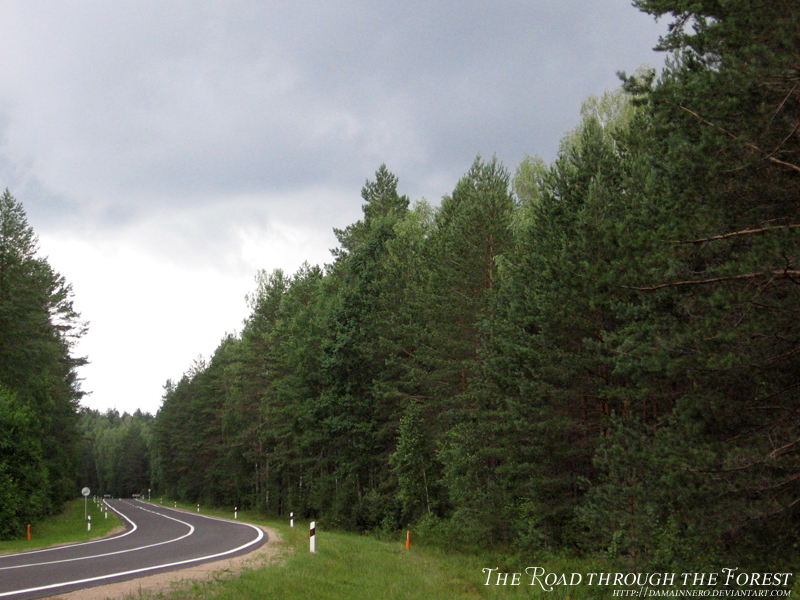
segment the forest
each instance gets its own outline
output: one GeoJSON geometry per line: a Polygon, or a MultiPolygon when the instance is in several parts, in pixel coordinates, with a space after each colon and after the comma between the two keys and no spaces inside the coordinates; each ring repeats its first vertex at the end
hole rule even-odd
{"type": "MultiPolygon", "coordinates": [[[[226,335],[208,361],[197,360],[180,379],[167,382],[157,416],[80,410],[70,377],[75,362],[55,361],[44,374],[29,369],[13,302],[18,260],[28,260],[31,282],[42,282],[21,240],[22,258],[8,252],[4,203],[0,277],[0,430],[36,429],[40,443],[0,448],[0,496],[7,498],[16,485],[40,490],[42,507],[52,506],[65,495],[68,464],[111,494],[153,491],[185,501],[252,508],[274,515],[296,514],[344,529],[393,531],[412,527],[457,544],[522,552],[602,553],[627,563],[668,571],[738,565],[776,569],[796,562],[800,545],[800,213],[800,9],[795,2],[636,0],[639,10],[673,19],[659,46],[668,56],[664,70],[621,74],[622,88],[584,102],[580,123],[564,136],[555,162],[525,156],[513,174],[495,159],[478,157],[438,207],[402,196],[400,180],[383,164],[361,190],[363,217],[337,233],[331,264],[259,273],[241,332],[226,335]],[[70,464],[50,453],[74,447],[70,464]],[[74,436],[69,447],[55,436],[74,436]],[[32,419],[45,411],[51,422],[32,419]]],[[[52,315],[64,283],[55,278],[29,318],[52,315]]],[[[67,334],[54,323],[37,351],[64,355],[67,334]]]]}

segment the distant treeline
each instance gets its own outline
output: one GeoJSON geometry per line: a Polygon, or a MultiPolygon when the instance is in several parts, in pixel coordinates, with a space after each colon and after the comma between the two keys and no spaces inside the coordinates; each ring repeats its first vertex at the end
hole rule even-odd
{"type": "Polygon", "coordinates": [[[109,410],[103,414],[91,409],[81,408],[80,412],[79,427],[82,441],[80,471],[80,485],[89,487],[93,493],[109,494],[115,497],[146,493],[151,486],[151,467],[152,427],[155,417],[137,410],[132,416],[124,412],[121,416],[116,410],[109,410]]]}
{"type": "Polygon", "coordinates": [[[363,219],[339,231],[332,265],[260,274],[242,333],[225,337],[207,364],[198,361],[178,382],[168,382],[155,422],[134,415],[120,439],[138,429],[149,457],[149,487],[184,500],[314,517],[334,526],[365,530],[413,527],[451,541],[529,553],[552,551],[600,552],[666,571],[724,566],[779,568],[797,562],[800,537],[800,118],[800,8],[793,3],[637,0],[642,11],[675,17],[661,47],[670,57],[660,77],[644,71],[625,77],[622,90],[585,102],[581,123],[564,137],[558,157],[549,167],[537,158],[524,158],[513,177],[498,161],[478,158],[438,208],[400,196],[397,179],[383,165],[363,188],[363,219]]]}

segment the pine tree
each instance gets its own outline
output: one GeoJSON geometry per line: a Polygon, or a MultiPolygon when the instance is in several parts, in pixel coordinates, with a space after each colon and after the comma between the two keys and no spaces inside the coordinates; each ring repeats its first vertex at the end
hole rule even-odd
{"type": "Polygon", "coordinates": [[[423,293],[424,307],[420,315],[424,329],[418,333],[418,346],[413,354],[413,373],[426,394],[421,406],[432,422],[430,429],[438,444],[436,472],[440,472],[452,517],[461,524],[457,530],[468,535],[468,542],[481,544],[508,541],[508,497],[502,475],[504,458],[493,428],[495,397],[487,387],[483,372],[485,355],[487,324],[493,320],[492,303],[500,282],[499,262],[512,246],[512,223],[515,203],[511,194],[509,173],[497,160],[484,161],[477,157],[467,174],[457,183],[452,195],[444,198],[435,218],[435,227],[423,253],[429,272],[423,293]]]}
{"type": "Polygon", "coordinates": [[[675,19],[660,46],[672,54],[664,74],[648,88],[628,83],[650,110],[654,125],[652,149],[661,194],[653,196],[652,210],[660,213],[656,230],[664,242],[655,249],[662,268],[645,272],[636,286],[651,315],[631,326],[630,335],[640,337],[639,352],[660,365],[675,410],[656,438],[662,476],[658,483],[670,482],[674,493],[660,505],[669,512],[663,538],[670,543],[660,548],[662,560],[685,564],[701,555],[718,561],[735,559],[774,566],[789,556],[777,557],[774,548],[794,548],[797,514],[798,421],[793,416],[800,370],[796,318],[798,308],[797,258],[800,247],[800,168],[798,164],[800,104],[797,82],[798,13],[785,5],[749,1],[684,3],[670,0],[641,0],[635,4],[654,15],[672,14],[675,19]],[[643,327],[647,328],[651,343],[644,342],[643,327]]]}
{"type": "Polygon", "coordinates": [[[563,140],[559,158],[549,170],[533,161],[523,163],[515,182],[521,201],[517,245],[504,263],[506,275],[498,300],[488,371],[505,400],[497,415],[502,426],[499,435],[507,449],[512,493],[516,498],[521,521],[527,523],[522,534],[530,545],[574,545],[580,540],[574,511],[582,499],[580,478],[590,476],[597,440],[604,432],[606,417],[616,410],[628,410],[619,393],[625,382],[613,374],[612,353],[605,342],[606,333],[616,326],[611,307],[613,298],[608,289],[614,274],[610,267],[620,255],[618,223],[624,178],[619,146],[611,133],[624,127],[625,101],[616,94],[585,104],[583,123],[563,140]]]}
{"type": "Polygon", "coordinates": [[[408,199],[397,192],[397,178],[382,165],[376,173],[374,182],[367,182],[362,190],[364,219],[337,233],[342,247],[330,278],[334,291],[327,318],[327,338],[322,346],[325,383],[317,404],[320,426],[328,438],[327,450],[333,455],[336,466],[332,476],[336,482],[335,509],[348,523],[363,527],[375,527],[385,517],[396,521],[396,508],[387,506],[387,499],[380,487],[388,478],[390,452],[393,446],[400,410],[396,394],[386,390],[385,382],[396,378],[391,363],[388,325],[398,305],[397,288],[391,278],[389,246],[396,235],[395,228],[408,212],[408,199]]]}
{"type": "MultiPolygon", "coordinates": [[[[78,400],[82,397],[75,369],[86,362],[71,355],[76,340],[86,330],[72,306],[70,287],[61,276],[54,272],[46,260],[36,256],[36,237],[28,223],[22,206],[6,190],[0,197],[0,385],[6,392],[4,407],[6,423],[27,423],[24,428],[41,444],[41,453],[33,452],[38,457],[31,466],[32,472],[46,473],[45,477],[36,476],[36,489],[31,491],[40,515],[59,508],[62,502],[74,494],[79,444],[76,425],[78,400]]],[[[22,474],[6,471],[6,479],[28,490],[31,482],[24,482],[22,474]]],[[[27,440],[18,440],[19,444],[28,444],[27,440]]]]}

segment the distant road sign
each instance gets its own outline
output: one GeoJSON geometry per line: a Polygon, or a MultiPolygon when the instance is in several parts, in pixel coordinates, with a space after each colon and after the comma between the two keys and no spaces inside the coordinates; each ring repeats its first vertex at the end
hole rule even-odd
{"type": "Polygon", "coordinates": [[[81,491],[81,492],[84,497],[88,497],[89,496],[91,492],[89,488],[88,487],[84,487],[81,491]]]}

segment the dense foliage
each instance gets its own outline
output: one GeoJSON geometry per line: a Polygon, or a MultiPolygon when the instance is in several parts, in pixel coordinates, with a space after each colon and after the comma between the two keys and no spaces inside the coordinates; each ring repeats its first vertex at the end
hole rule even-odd
{"type": "Polygon", "coordinates": [[[102,495],[109,494],[115,497],[142,494],[150,488],[150,481],[152,433],[153,416],[137,410],[132,416],[124,412],[121,416],[116,410],[109,410],[104,414],[83,407],[79,411],[79,430],[81,437],[80,484],[88,487],[94,493],[102,495]]]}
{"type": "Polygon", "coordinates": [[[6,190],[0,197],[0,538],[23,535],[27,524],[60,508],[64,501],[76,494],[77,450],[79,441],[76,410],[81,396],[76,370],[85,360],[71,356],[73,345],[86,328],[72,307],[70,286],[52,269],[46,260],[37,256],[37,240],[21,206],[6,190]]]}

